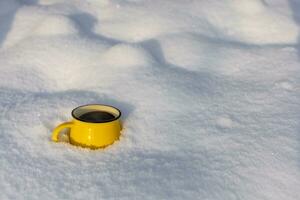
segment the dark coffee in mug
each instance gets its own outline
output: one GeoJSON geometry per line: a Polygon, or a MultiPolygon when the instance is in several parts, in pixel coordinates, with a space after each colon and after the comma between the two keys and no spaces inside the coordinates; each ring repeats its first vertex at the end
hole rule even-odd
{"type": "Polygon", "coordinates": [[[115,117],[115,116],[108,112],[102,111],[90,111],[92,112],[88,112],[83,114],[78,118],[81,120],[87,122],[95,122],[93,123],[105,122],[113,120],[115,117]]]}

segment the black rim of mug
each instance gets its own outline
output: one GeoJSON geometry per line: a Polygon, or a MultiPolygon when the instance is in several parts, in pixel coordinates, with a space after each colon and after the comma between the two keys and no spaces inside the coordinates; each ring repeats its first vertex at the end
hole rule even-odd
{"type": "Polygon", "coordinates": [[[122,113],[121,112],[119,109],[113,106],[104,104],[85,104],[87,105],[82,105],[77,107],[73,109],[71,113],[72,117],[80,121],[90,123],[105,123],[114,121],[119,119],[120,118],[122,113]],[[103,106],[110,107],[117,110],[119,114],[117,115],[119,116],[112,118],[114,119],[99,121],[101,122],[93,122],[85,120],[83,120],[78,117],[76,117],[74,113],[75,111],[76,110],[83,107],[87,107],[85,106],[103,106]]]}

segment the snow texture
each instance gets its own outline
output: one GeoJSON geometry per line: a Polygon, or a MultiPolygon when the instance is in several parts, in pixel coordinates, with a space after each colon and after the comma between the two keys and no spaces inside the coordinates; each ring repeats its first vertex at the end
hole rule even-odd
{"type": "Polygon", "coordinates": [[[150,199],[253,200],[300,200],[300,195],[300,28],[300,0],[211,0],[207,1],[189,0],[0,0],[0,199],[129,199],[150,199]],[[99,103],[110,104],[121,109],[123,128],[121,139],[105,149],[95,151],[72,146],[66,142],[56,143],[50,141],[51,132],[55,126],[62,122],[71,120],[70,112],[74,107],[89,103],[99,103]]]}

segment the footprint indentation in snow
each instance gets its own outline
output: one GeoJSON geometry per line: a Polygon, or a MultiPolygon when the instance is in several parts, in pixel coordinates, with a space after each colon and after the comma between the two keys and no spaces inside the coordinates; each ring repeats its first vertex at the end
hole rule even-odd
{"type": "Polygon", "coordinates": [[[219,117],[216,121],[217,125],[222,128],[231,128],[233,127],[233,123],[232,119],[231,119],[228,117],[219,117]]]}

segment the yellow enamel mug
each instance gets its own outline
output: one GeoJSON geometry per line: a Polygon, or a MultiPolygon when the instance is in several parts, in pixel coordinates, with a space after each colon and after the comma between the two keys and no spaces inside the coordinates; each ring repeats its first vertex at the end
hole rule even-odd
{"type": "Polygon", "coordinates": [[[106,105],[98,104],[91,104],[89,105],[79,106],[72,111],[73,121],[67,122],[61,124],[55,128],[52,134],[52,140],[58,143],[59,139],[59,134],[63,129],[68,128],[70,129],[69,139],[70,143],[77,146],[86,147],[93,149],[102,148],[111,144],[115,141],[119,139],[121,129],[121,125],[120,121],[121,111],[114,107],[106,105]]]}

